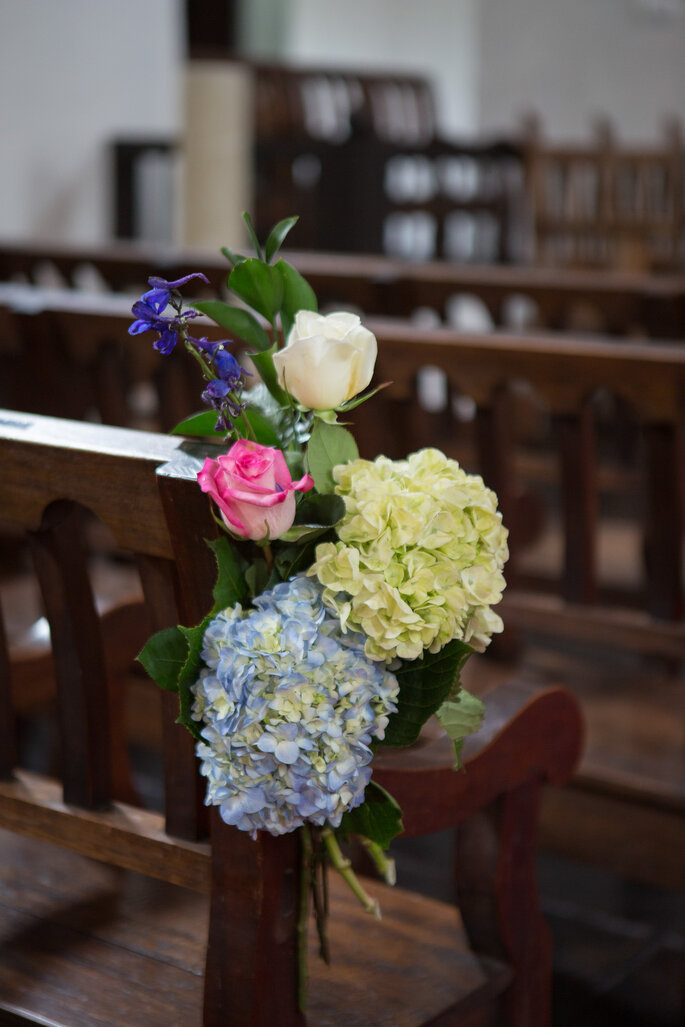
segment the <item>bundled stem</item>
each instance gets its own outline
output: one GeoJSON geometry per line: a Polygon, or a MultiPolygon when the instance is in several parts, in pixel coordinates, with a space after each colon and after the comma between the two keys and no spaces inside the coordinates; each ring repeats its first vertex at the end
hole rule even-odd
{"type": "Polygon", "coordinates": [[[324,826],[321,831],[321,838],[325,846],[332,866],[338,872],[360,902],[365,911],[380,920],[381,914],[379,903],[366,892],[353,869],[350,860],[344,856],[332,829],[324,826]]]}

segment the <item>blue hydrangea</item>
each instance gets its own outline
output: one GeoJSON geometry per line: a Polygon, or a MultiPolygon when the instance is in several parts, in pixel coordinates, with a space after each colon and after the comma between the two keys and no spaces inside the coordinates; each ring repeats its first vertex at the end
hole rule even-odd
{"type": "Polygon", "coordinates": [[[372,739],[382,739],[399,690],[395,676],[364,656],[364,636],[351,632],[342,633],[339,620],[323,606],[321,585],[299,574],[255,598],[254,609],[228,608],[211,621],[204,635],[202,656],[206,665],[194,687],[193,717],[202,723],[203,741],[196,745],[203,775],[208,779],[206,803],[219,806],[223,821],[254,834],[259,828],[276,835],[292,831],[306,822],[337,827],[345,811],[360,804],[371,775],[372,739]]]}

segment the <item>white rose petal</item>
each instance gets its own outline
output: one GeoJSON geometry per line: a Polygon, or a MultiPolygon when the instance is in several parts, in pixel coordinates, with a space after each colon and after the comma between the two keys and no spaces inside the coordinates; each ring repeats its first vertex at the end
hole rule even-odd
{"type": "Polygon", "coordinates": [[[334,409],[366,388],[372,379],[377,353],[377,343],[374,335],[362,325],[358,316],[347,312],[335,312],[328,315],[320,315],[310,311],[299,311],[284,349],[274,355],[274,362],[280,382],[302,406],[315,410],[334,409]]]}

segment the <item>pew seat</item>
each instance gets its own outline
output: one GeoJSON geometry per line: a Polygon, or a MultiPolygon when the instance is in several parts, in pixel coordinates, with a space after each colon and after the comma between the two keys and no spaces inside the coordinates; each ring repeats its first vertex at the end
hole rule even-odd
{"type": "MultiPolygon", "coordinates": [[[[201,1022],[203,976],[209,907],[206,895],[91,860],[76,853],[0,830],[0,989],[4,995],[3,1014],[34,1023],[88,1027],[105,1022],[98,1011],[107,1006],[107,1027],[188,1027],[201,1022]]],[[[472,954],[457,911],[442,903],[373,881],[368,884],[381,901],[383,922],[371,921],[336,874],[330,877],[332,963],[328,968],[317,955],[313,924],[309,934],[309,1027],[323,1027],[332,1000],[347,1027],[407,1027],[419,1021],[406,1015],[418,988],[425,997],[424,1019],[475,989],[495,996],[509,984],[510,970],[494,960],[480,961],[472,954]],[[379,989],[375,967],[380,949],[393,976],[379,989]]]]}

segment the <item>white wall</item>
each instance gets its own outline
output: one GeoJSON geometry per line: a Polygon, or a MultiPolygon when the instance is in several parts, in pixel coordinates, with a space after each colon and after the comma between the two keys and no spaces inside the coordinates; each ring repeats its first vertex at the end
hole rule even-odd
{"type": "MultiPolygon", "coordinates": [[[[246,31],[261,52],[293,61],[330,63],[369,68],[401,68],[429,76],[435,81],[440,122],[446,133],[461,134],[485,130],[512,130],[524,109],[539,109],[549,136],[585,138],[596,113],[609,114],[623,139],[655,139],[663,116],[685,112],[685,0],[344,0],[245,0],[251,19],[246,31]]],[[[183,84],[182,0],[0,0],[0,237],[51,236],[74,241],[100,241],[109,238],[110,181],[107,145],[113,136],[181,135],[183,84]]]]}
{"type": "Polygon", "coordinates": [[[0,0],[0,232],[0,236],[49,236],[76,241],[98,241],[107,238],[109,227],[109,171],[107,146],[113,135],[176,135],[179,129],[180,113],[181,24],[179,0],[0,0]]]}
{"type": "Polygon", "coordinates": [[[503,129],[518,123],[523,112],[532,108],[540,112],[547,137],[583,140],[589,137],[592,120],[599,114],[611,117],[623,141],[656,141],[660,136],[662,120],[685,113],[685,3],[678,0],[488,0],[481,0],[479,86],[480,124],[486,129],[503,129]]]}
{"type": "Polygon", "coordinates": [[[288,60],[373,69],[395,68],[424,75],[435,82],[439,121],[445,131],[452,134],[468,133],[476,128],[477,114],[475,86],[478,44],[477,0],[343,0],[290,0],[290,13],[285,29],[283,53],[288,60]]]}

